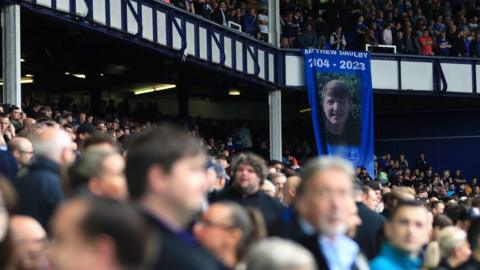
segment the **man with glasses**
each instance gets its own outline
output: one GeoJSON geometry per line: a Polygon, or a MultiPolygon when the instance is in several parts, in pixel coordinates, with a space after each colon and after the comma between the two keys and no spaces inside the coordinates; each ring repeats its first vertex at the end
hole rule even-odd
{"type": "Polygon", "coordinates": [[[8,148],[10,152],[15,158],[18,164],[18,166],[20,170],[26,167],[29,163],[33,156],[33,146],[31,142],[31,141],[26,138],[22,137],[15,137],[9,142],[8,147],[8,148]]]}
{"type": "Polygon", "coordinates": [[[48,228],[48,223],[57,206],[64,196],[60,174],[60,167],[74,161],[75,157],[74,145],[70,135],[65,131],[57,127],[45,127],[35,133],[32,140],[34,152],[36,156],[34,161],[27,167],[27,173],[19,177],[15,182],[19,200],[18,214],[27,215],[36,219],[44,228],[48,228]]]}
{"type": "Polygon", "coordinates": [[[193,232],[196,239],[213,254],[227,266],[232,269],[236,269],[237,265],[243,258],[250,245],[266,235],[266,229],[263,222],[259,222],[255,217],[261,217],[261,214],[256,215],[251,211],[256,211],[251,208],[247,210],[237,203],[231,202],[222,202],[212,204],[203,214],[199,221],[197,221],[193,228],[193,232]]]}

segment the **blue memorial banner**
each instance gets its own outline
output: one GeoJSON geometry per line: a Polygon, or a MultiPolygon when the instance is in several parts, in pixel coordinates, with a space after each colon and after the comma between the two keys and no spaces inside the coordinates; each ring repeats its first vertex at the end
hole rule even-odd
{"type": "Polygon", "coordinates": [[[373,96],[370,63],[370,56],[368,52],[362,52],[304,49],[306,82],[309,102],[311,106],[314,131],[319,155],[331,155],[340,156],[351,161],[356,167],[365,167],[373,177],[374,173],[373,158],[373,96]]]}

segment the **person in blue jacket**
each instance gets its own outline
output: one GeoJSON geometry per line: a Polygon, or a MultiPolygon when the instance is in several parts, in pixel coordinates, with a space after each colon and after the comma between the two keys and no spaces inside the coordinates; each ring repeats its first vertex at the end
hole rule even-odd
{"type": "Polygon", "coordinates": [[[401,201],[393,211],[391,216],[385,227],[385,232],[389,242],[384,244],[380,252],[380,255],[370,262],[370,270],[413,270],[421,268],[422,262],[419,255],[423,247],[428,241],[428,229],[429,231],[427,211],[420,201],[401,201]]]}

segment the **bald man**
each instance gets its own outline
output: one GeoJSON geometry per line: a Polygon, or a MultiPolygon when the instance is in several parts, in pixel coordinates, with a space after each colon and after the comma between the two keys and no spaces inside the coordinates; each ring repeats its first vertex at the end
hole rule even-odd
{"type": "Polygon", "coordinates": [[[292,204],[294,202],[296,194],[296,190],[298,186],[302,179],[298,176],[291,176],[287,178],[287,180],[284,185],[283,192],[283,200],[284,204],[288,206],[292,204]]]}
{"type": "Polygon", "coordinates": [[[16,137],[9,141],[8,148],[11,153],[15,158],[19,166],[19,170],[27,166],[33,156],[33,146],[31,142],[31,141],[26,138],[20,137],[16,137]]]}
{"type": "Polygon", "coordinates": [[[45,251],[47,236],[46,232],[36,220],[28,216],[15,215],[10,219],[10,228],[15,245],[18,257],[18,269],[39,270],[49,270],[49,263],[45,251]]]}
{"type": "Polygon", "coordinates": [[[62,129],[54,127],[46,127],[36,131],[32,140],[34,152],[36,157],[34,161],[28,167],[27,173],[19,177],[15,182],[19,200],[18,214],[28,215],[34,218],[42,224],[43,228],[47,229],[49,221],[57,206],[64,197],[60,173],[60,169],[62,165],[66,165],[74,161],[75,157],[75,148],[71,137],[67,132],[62,129]]]}

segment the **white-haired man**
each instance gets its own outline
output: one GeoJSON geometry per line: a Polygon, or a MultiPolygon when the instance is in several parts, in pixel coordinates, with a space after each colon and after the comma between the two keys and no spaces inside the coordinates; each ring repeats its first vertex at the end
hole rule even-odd
{"type": "Polygon", "coordinates": [[[53,127],[49,127],[37,131],[34,136],[32,141],[35,155],[34,160],[28,168],[27,173],[16,180],[15,184],[19,197],[19,205],[18,214],[27,215],[36,219],[44,228],[48,228],[48,223],[58,204],[63,198],[63,192],[60,174],[60,167],[71,162],[75,159],[75,152],[73,143],[70,135],[65,131],[59,128],[53,127]]]}
{"type": "Polygon", "coordinates": [[[298,186],[294,210],[288,215],[282,215],[281,224],[277,227],[281,230],[274,234],[291,239],[301,244],[312,252],[316,260],[318,269],[351,269],[359,266],[359,258],[360,250],[356,243],[345,235],[348,229],[352,211],[351,207],[354,203],[353,192],[353,179],[354,171],[353,167],[348,161],[335,157],[324,157],[313,159],[307,163],[301,174],[302,180],[298,186]]]}

